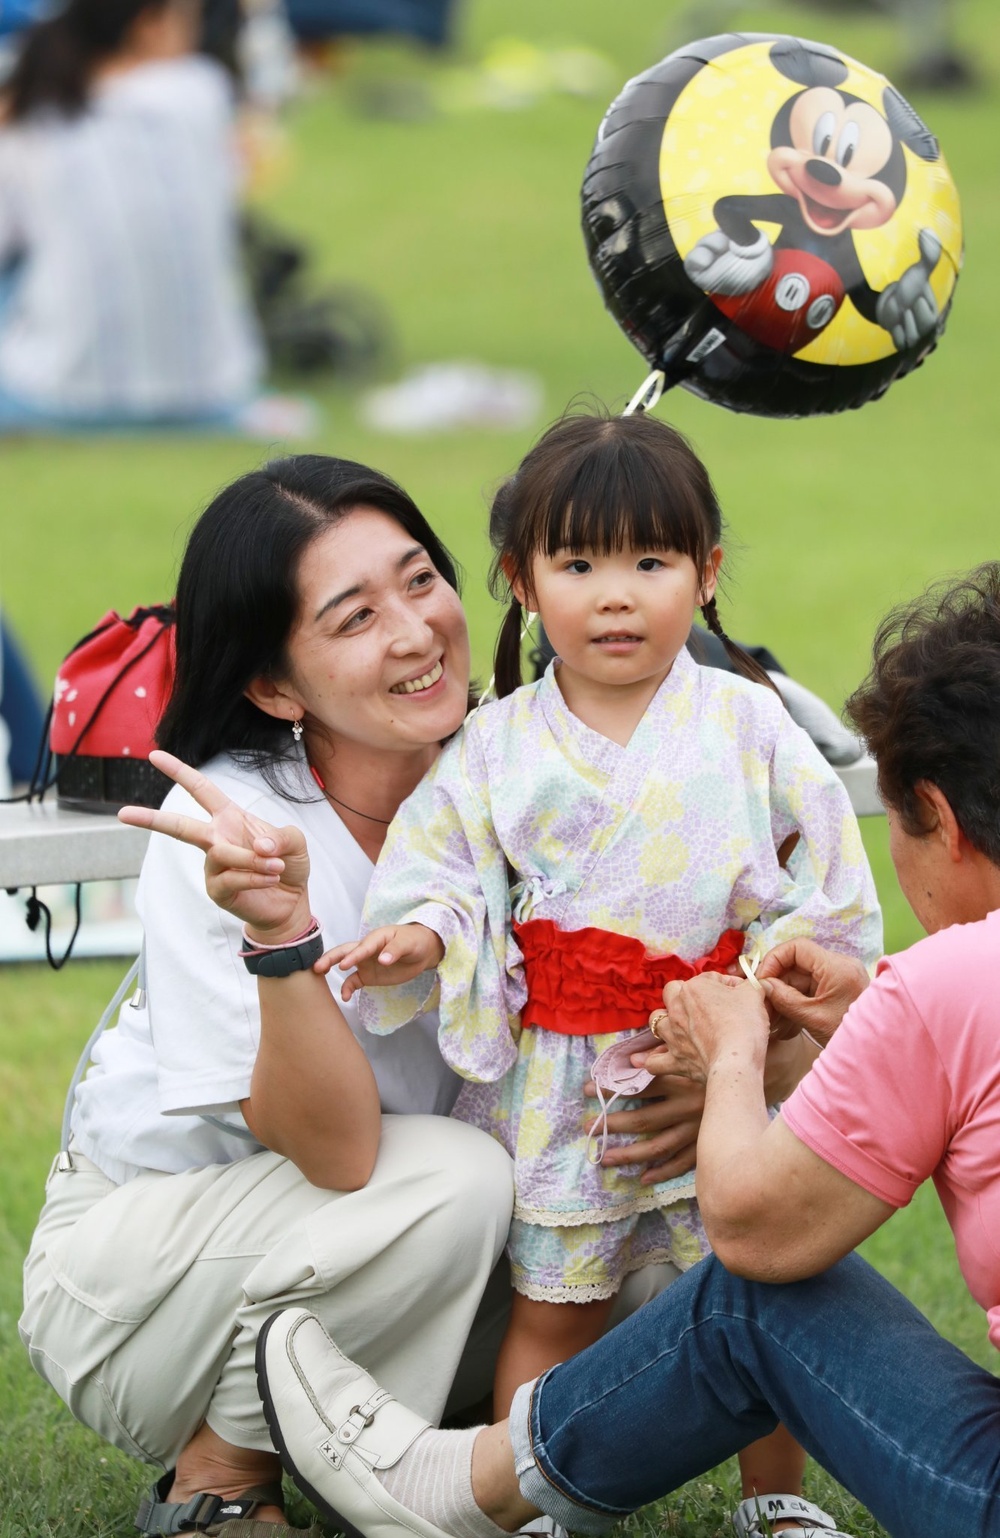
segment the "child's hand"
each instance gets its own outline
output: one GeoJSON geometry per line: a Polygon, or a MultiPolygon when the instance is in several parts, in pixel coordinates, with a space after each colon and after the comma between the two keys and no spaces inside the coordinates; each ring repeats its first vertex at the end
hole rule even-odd
{"type": "Polygon", "coordinates": [[[425,971],[434,969],[444,956],[444,946],[439,936],[429,928],[418,923],[378,928],[359,941],[345,943],[330,949],[316,962],[314,970],[323,975],[336,966],[351,973],[341,988],[341,998],[346,1003],[361,986],[387,986],[407,982],[425,971]]]}

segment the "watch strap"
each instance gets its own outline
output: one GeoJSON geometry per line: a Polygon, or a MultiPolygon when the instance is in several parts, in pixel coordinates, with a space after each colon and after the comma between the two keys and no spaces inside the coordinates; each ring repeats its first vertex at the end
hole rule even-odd
{"type": "Polygon", "coordinates": [[[285,946],[241,953],[248,972],[255,976],[283,978],[296,971],[309,970],[324,952],[323,935],[318,931],[302,940],[285,946]]]}

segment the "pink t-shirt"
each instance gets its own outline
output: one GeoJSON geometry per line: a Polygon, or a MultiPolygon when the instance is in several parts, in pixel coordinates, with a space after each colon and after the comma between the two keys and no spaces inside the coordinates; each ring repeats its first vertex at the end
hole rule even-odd
{"type": "Polygon", "coordinates": [[[925,1179],[932,1177],[955,1239],[959,1264],[972,1296],[987,1311],[990,1340],[1000,1350],[1000,910],[980,922],[952,926],[879,963],[875,980],[845,1016],[841,1027],[780,1112],[790,1129],[808,1148],[859,1186],[896,1207],[906,1206],[925,1179]]]}

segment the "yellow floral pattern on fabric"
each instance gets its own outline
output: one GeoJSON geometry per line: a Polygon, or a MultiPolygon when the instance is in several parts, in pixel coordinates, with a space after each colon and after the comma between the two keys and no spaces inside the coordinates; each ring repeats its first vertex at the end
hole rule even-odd
{"type": "Polygon", "coordinates": [[[736,676],[700,667],[683,651],[625,748],[589,729],[567,710],[552,667],[543,679],[477,711],[397,814],[369,890],[364,928],[417,920],[441,935],[446,952],[438,971],[396,988],[366,988],[361,995],[361,1020],[374,1032],[390,1032],[438,1001],[442,1055],[467,1080],[454,1113],[500,1138],[515,1162],[516,1207],[510,1247],[516,1286],[535,1297],[608,1296],[628,1271],[660,1257],[686,1267],[707,1249],[688,1177],[643,1187],[638,1166],[598,1170],[589,1164],[582,1089],[597,1053],[617,1037],[570,1037],[521,1024],[526,995],[521,954],[511,931],[512,902],[521,917],[549,918],[566,931],[592,926],[638,937],[653,955],[705,956],[725,929],[737,926],[764,949],[801,934],[872,964],[881,951],[881,920],[857,825],[841,782],[770,691],[736,676]],[[793,831],[801,836],[785,870],[777,863],[776,848],[793,831]]]}

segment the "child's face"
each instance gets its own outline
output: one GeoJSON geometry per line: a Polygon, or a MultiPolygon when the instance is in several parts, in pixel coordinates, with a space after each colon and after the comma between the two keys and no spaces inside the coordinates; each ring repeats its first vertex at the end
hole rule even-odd
{"type": "Polygon", "coordinates": [[[635,685],[647,681],[663,681],[687,638],[696,608],[713,595],[722,553],[716,546],[703,572],[698,571],[692,558],[675,550],[626,549],[616,553],[560,551],[553,557],[540,553],[534,557],[529,591],[524,583],[512,584],[519,601],[539,612],[548,636],[564,667],[595,685],[635,685]]]}

